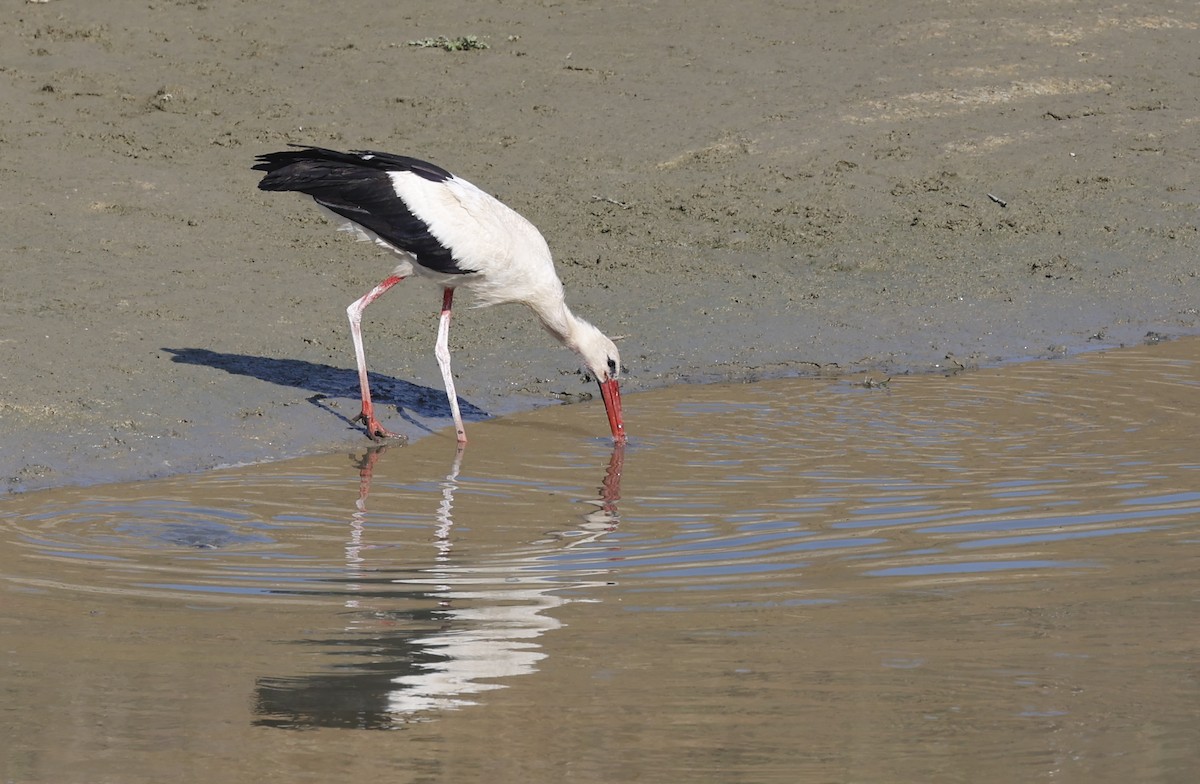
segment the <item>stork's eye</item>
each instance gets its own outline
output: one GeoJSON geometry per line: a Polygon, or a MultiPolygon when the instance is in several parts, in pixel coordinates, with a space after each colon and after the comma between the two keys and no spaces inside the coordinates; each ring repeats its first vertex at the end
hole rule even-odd
{"type": "Polygon", "coordinates": [[[607,362],[610,377],[616,375],[618,370],[617,363],[613,358],[609,358],[607,362]]]}

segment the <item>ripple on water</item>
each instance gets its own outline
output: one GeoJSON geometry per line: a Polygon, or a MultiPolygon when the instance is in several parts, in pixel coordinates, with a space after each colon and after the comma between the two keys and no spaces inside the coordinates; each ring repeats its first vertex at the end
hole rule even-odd
{"type": "Polygon", "coordinates": [[[23,541],[41,554],[72,558],[121,560],[127,556],[148,549],[170,548],[242,550],[273,544],[274,540],[269,534],[270,527],[261,520],[232,510],[198,506],[183,502],[152,498],[123,502],[106,502],[96,499],[89,499],[75,506],[61,509],[50,508],[25,518],[22,528],[23,541]]]}
{"type": "MultiPolygon", "coordinates": [[[[593,441],[586,450],[467,452],[465,473],[427,458],[424,475],[376,476],[370,510],[359,499],[364,475],[342,460],[299,472],[257,467],[164,483],[142,483],[117,494],[75,493],[69,503],[45,493],[46,502],[6,521],[12,542],[34,559],[104,563],[106,571],[78,577],[83,584],[134,581],[131,588],[290,597],[334,594],[359,577],[347,572],[350,551],[394,582],[428,567],[437,529],[457,520],[456,539],[487,526],[558,533],[489,556],[505,570],[552,580],[599,572],[644,590],[723,586],[762,587],[786,578],[803,587],[806,568],[836,562],[863,578],[938,576],[1094,568],[1099,562],[1086,557],[1019,557],[1050,545],[1142,534],[1171,527],[1200,513],[1200,494],[1177,488],[1180,473],[1195,475],[1195,463],[1170,450],[1184,444],[1145,412],[1145,371],[1133,381],[1114,375],[1112,364],[1082,359],[955,378],[904,378],[870,388],[847,382],[780,382],[730,388],[695,388],[643,397],[641,432],[624,463],[620,506],[575,533],[561,524],[602,480],[602,453],[593,441]]],[[[1156,363],[1154,406],[1193,395],[1198,385],[1191,362],[1156,363]]],[[[385,466],[410,450],[359,457],[385,466]]]]}
{"type": "MultiPolygon", "coordinates": [[[[49,492],[7,499],[1,507],[0,578],[33,589],[137,594],[197,601],[307,603],[333,609],[339,629],[302,643],[361,659],[364,666],[262,679],[258,696],[264,723],[280,727],[365,722],[349,703],[343,716],[326,705],[320,719],[296,705],[313,692],[336,694],[363,687],[385,695],[372,719],[382,727],[402,716],[466,705],[501,678],[532,672],[544,656],[537,638],[561,625],[552,612],[570,602],[619,601],[625,613],[711,613],[734,634],[741,620],[721,613],[894,602],[915,590],[940,595],[1023,582],[1079,579],[1114,569],[1128,554],[1109,542],[1194,541],[1200,514],[1193,405],[1198,384],[1193,364],[1174,362],[1130,375],[1113,374],[1112,363],[1085,358],[951,378],[901,378],[871,390],[842,381],[787,381],[748,386],[681,389],[631,397],[627,404],[634,440],[626,452],[557,428],[514,430],[527,419],[481,424],[461,461],[449,458],[442,442],[235,470],[118,487],[49,492]]],[[[888,669],[920,669],[921,662],[899,654],[885,660],[888,669]]],[[[540,411],[528,421],[579,413],[540,411]]]]}

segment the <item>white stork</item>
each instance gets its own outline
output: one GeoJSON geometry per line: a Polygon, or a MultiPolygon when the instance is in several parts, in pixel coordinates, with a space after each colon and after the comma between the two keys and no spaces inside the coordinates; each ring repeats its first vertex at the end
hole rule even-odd
{"type": "Polygon", "coordinates": [[[397,283],[416,272],[443,286],[443,301],[435,350],[460,443],[467,442],[450,366],[448,331],[454,289],[461,285],[473,291],[479,307],[516,301],[530,307],[545,328],[561,343],[579,354],[586,369],[597,379],[615,442],[625,442],[618,378],[622,364],[615,344],[595,327],[570,312],[545,239],[529,221],[484,191],[438,166],[414,158],[370,151],[341,152],[312,146],[291,145],[297,149],[260,155],[253,169],[267,172],[258,188],[269,191],[296,191],[310,195],[321,211],[343,230],[386,248],[401,259],[387,278],[347,308],[363,400],[361,412],[353,421],[363,423],[371,439],[394,436],[380,424],[373,411],[361,331],[361,316],[366,307],[397,283]]]}

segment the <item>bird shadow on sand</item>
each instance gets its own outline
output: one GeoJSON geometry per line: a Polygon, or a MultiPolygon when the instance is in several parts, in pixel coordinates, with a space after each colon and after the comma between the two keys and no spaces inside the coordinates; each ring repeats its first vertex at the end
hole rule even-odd
{"type": "MultiPolygon", "coordinates": [[[[242,354],[218,352],[199,348],[164,348],[163,352],[170,354],[173,362],[211,367],[236,375],[248,376],[283,386],[306,390],[314,393],[307,401],[350,424],[352,419],[324,402],[328,398],[350,398],[357,402],[360,397],[357,371],[293,359],[282,359],[242,354]]],[[[394,404],[403,419],[420,429],[429,430],[427,426],[415,420],[414,416],[425,418],[451,418],[451,412],[445,391],[411,383],[394,377],[371,372],[369,378],[373,400],[377,404],[394,404]]],[[[487,412],[459,398],[460,409],[464,420],[477,421],[489,418],[487,412]]],[[[356,415],[359,406],[353,405],[356,415]]]]}

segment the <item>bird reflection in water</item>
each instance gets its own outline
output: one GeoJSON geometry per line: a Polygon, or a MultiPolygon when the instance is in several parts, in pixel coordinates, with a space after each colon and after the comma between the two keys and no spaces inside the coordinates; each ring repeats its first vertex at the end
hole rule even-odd
{"type": "Polygon", "coordinates": [[[343,727],[386,729],[434,718],[438,712],[476,704],[474,695],[507,686],[498,680],[534,673],[547,654],[536,638],[563,625],[545,612],[572,601],[561,594],[608,585],[607,579],[586,579],[590,575],[547,568],[549,555],[599,539],[618,528],[624,444],[613,448],[597,497],[586,502],[596,507],[585,515],[577,531],[551,533],[532,545],[525,541],[519,553],[504,553],[469,562],[454,553],[454,506],[464,454],[459,448],[441,485],[441,499],[434,513],[433,550],[425,564],[396,564],[371,553],[397,551],[369,543],[368,500],[376,471],[389,446],[372,447],[356,460],[360,482],[345,552],[346,574],[339,592],[352,621],[322,638],[300,641],[339,655],[345,662],[327,671],[291,677],[262,677],[256,682],[256,725],[284,728],[343,727]]]}

